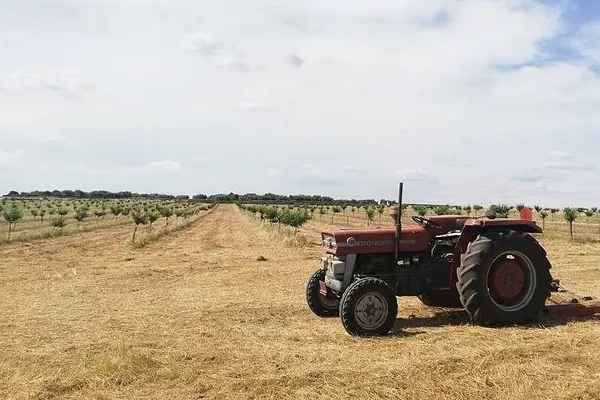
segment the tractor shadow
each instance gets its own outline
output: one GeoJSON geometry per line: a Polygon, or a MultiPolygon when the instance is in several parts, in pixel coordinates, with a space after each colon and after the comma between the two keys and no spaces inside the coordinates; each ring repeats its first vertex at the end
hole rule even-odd
{"type": "Polygon", "coordinates": [[[415,331],[414,330],[408,331],[404,329],[445,327],[452,326],[466,325],[470,324],[470,319],[466,311],[458,309],[442,309],[439,311],[435,312],[433,316],[426,316],[428,317],[411,315],[404,318],[397,318],[389,334],[393,336],[411,336],[421,334],[426,332],[421,330],[415,331]]]}
{"type": "MultiPolygon", "coordinates": [[[[394,336],[411,336],[426,333],[423,331],[406,331],[405,329],[444,327],[457,326],[477,326],[471,320],[465,309],[453,309],[447,308],[435,312],[433,316],[424,317],[412,315],[405,318],[397,318],[390,334],[394,336]]],[[[600,321],[600,315],[587,316],[583,317],[562,317],[549,315],[545,313],[541,313],[538,317],[531,322],[519,325],[508,326],[508,328],[513,328],[529,330],[541,330],[554,327],[563,326],[573,322],[600,321]]],[[[487,329],[507,329],[501,326],[496,327],[481,327],[487,329]]]]}

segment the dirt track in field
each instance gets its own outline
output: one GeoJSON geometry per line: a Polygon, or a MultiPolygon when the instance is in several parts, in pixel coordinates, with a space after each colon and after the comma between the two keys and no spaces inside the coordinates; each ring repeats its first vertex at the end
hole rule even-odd
{"type": "MultiPolygon", "coordinates": [[[[484,399],[594,399],[600,392],[600,323],[596,320],[561,323],[541,319],[542,326],[490,329],[467,325],[463,312],[426,308],[413,298],[400,299],[399,321],[390,338],[363,340],[347,336],[338,319],[320,319],[311,314],[304,301],[304,286],[322,252],[318,246],[287,247],[230,205],[222,205],[189,228],[172,234],[139,250],[128,245],[132,227],[118,227],[26,244],[8,245],[0,249],[0,301],[3,317],[0,321],[0,399],[133,399],[185,399],[320,398],[484,399]],[[268,261],[256,261],[262,255],[268,261]]],[[[589,288],[600,276],[596,264],[600,259],[598,245],[586,245],[572,255],[573,273],[585,278],[589,288]]],[[[554,258],[565,259],[557,241],[549,252],[554,258]]],[[[563,267],[561,272],[568,282],[570,271],[563,267]]],[[[308,226],[310,236],[319,229],[308,226]]]]}

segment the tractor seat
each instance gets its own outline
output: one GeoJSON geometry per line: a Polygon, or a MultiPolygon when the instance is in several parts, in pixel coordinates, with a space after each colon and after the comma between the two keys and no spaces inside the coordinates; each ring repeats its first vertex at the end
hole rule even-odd
{"type": "Polygon", "coordinates": [[[466,222],[466,218],[460,218],[455,220],[455,230],[452,230],[444,234],[438,235],[435,236],[436,239],[446,240],[450,239],[450,240],[461,236],[462,228],[463,228],[466,222]]]}
{"type": "Polygon", "coordinates": [[[462,230],[466,222],[467,218],[457,218],[455,224],[456,229],[460,231],[462,230]]]}
{"type": "Polygon", "coordinates": [[[444,234],[438,235],[435,236],[435,239],[440,240],[451,240],[457,238],[461,236],[461,231],[459,230],[455,230],[444,234]]]}

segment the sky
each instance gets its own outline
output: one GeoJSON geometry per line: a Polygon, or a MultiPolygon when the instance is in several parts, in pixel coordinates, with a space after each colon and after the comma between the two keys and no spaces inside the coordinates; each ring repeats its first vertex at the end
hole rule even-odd
{"type": "Polygon", "coordinates": [[[405,202],[464,204],[519,203],[552,207],[600,205],[600,2],[593,0],[566,1],[492,0],[216,0],[0,0],[0,192],[62,189],[101,190],[181,194],[243,193],[318,194],[341,198],[395,199],[399,181],[403,181],[405,202]]]}

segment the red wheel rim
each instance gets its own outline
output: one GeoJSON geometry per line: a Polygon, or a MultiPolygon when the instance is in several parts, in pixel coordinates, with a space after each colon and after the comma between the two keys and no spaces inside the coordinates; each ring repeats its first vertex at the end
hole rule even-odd
{"type": "Polygon", "coordinates": [[[495,300],[502,303],[511,302],[519,297],[526,285],[526,274],[523,267],[518,263],[516,259],[501,259],[491,267],[489,275],[489,286],[491,295],[493,296],[495,300]]]}

